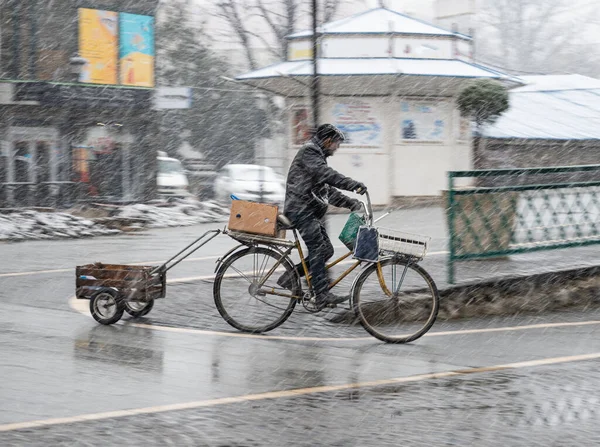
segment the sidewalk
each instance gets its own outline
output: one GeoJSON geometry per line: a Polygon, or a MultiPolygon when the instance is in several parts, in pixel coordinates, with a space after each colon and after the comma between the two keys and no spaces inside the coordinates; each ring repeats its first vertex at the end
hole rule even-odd
{"type": "Polygon", "coordinates": [[[455,263],[455,284],[448,284],[448,233],[443,208],[438,206],[404,209],[393,213],[395,225],[389,228],[405,228],[408,221],[411,232],[419,234],[428,234],[432,236],[428,254],[421,264],[430,274],[436,283],[442,299],[440,318],[468,317],[475,315],[499,315],[552,310],[570,306],[583,306],[600,305],[600,245],[548,250],[508,256],[502,258],[461,261],[455,263]]]}

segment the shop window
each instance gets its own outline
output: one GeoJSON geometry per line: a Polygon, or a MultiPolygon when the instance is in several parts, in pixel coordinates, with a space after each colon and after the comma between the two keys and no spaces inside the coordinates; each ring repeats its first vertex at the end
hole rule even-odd
{"type": "Polygon", "coordinates": [[[120,144],[115,144],[110,151],[96,153],[95,161],[90,165],[91,175],[91,184],[100,196],[105,196],[122,197],[122,171],[123,167],[122,160],[122,152],[120,144]]]}
{"type": "Polygon", "coordinates": [[[38,183],[48,182],[51,180],[50,165],[50,145],[46,142],[36,142],[36,159],[35,163],[36,173],[36,179],[38,183]]]}
{"type": "Polygon", "coordinates": [[[15,182],[30,182],[30,173],[31,155],[29,151],[29,146],[28,142],[16,142],[14,148],[14,178],[15,182]]]}
{"type": "Polygon", "coordinates": [[[0,153],[0,183],[3,183],[7,181],[7,172],[8,168],[7,157],[0,153]]]}

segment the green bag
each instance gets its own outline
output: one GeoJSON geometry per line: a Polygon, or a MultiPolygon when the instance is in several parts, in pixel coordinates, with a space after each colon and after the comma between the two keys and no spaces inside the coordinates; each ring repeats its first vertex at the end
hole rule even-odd
{"type": "Polygon", "coordinates": [[[353,250],[356,240],[359,228],[361,226],[365,225],[365,217],[356,213],[352,212],[349,216],[346,223],[339,236],[339,240],[350,250],[353,250]]]}

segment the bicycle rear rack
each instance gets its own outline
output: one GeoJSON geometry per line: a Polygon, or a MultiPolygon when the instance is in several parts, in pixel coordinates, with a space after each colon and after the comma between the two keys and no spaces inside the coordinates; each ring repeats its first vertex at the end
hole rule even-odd
{"type": "Polygon", "coordinates": [[[252,234],[239,232],[228,230],[224,230],[223,233],[227,235],[245,245],[266,244],[287,247],[295,247],[295,242],[286,239],[282,239],[278,238],[252,234]]]}

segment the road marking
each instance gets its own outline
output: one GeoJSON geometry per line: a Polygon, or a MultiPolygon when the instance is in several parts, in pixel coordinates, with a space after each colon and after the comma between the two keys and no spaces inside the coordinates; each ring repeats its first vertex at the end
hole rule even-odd
{"type": "Polygon", "coordinates": [[[26,272],[20,272],[6,273],[0,274],[0,277],[9,277],[28,276],[40,274],[57,273],[71,272],[72,270],[74,273],[74,268],[70,269],[62,269],[46,270],[42,270],[26,272]]]}
{"type": "MultiPolygon", "coordinates": [[[[238,338],[265,339],[293,341],[354,341],[373,340],[373,337],[313,337],[269,335],[207,330],[191,328],[167,326],[132,322],[124,322],[124,324],[136,327],[165,332],[181,333],[220,336],[238,338]]],[[[491,328],[454,330],[446,331],[430,331],[423,336],[425,337],[464,335],[499,332],[511,332],[527,330],[544,329],[596,325],[600,325],[600,320],[589,320],[581,322],[567,322],[545,323],[517,326],[507,326],[491,328]]],[[[78,299],[74,296],[68,300],[71,308],[81,314],[90,317],[88,300],[78,299]]],[[[215,275],[210,275],[202,278],[210,279],[215,275]]],[[[172,281],[174,282],[187,280],[183,278],[172,281]]]]}
{"type": "MultiPolygon", "coordinates": [[[[353,341],[374,340],[373,337],[319,337],[285,336],[271,335],[251,334],[240,332],[235,332],[215,331],[189,328],[185,328],[138,323],[128,323],[128,325],[135,327],[167,332],[196,334],[222,336],[237,338],[244,338],[265,339],[295,341],[353,341]]],[[[423,336],[428,337],[462,335],[497,332],[510,332],[526,330],[554,328],[591,325],[600,325],[600,321],[588,321],[584,322],[573,322],[549,323],[521,326],[514,326],[494,328],[476,329],[445,331],[431,331],[423,336]]]]}
{"type": "MultiPolygon", "coordinates": [[[[6,273],[0,274],[0,277],[9,277],[28,276],[40,274],[75,272],[75,267],[66,269],[41,270],[25,272],[18,272],[6,273]]],[[[181,262],[193,262],[217,259],[221,256],[206,256],[208,257],[188,258],[181,262]]],[[[166,261],[147,261],[145,262],[141,262],[122,264],[125,265],[148,265],[161,264],[166,261]]]]}
{"type": "Polygon", "coordinates": [[[311,387],[296,389],[274,391],[245,395],[196,401],[123,410],[119,410],[73,416],[0,425],[0,432],[10,431],[108,419],[160,413],[165,412],[186,410],[263,400],[289,398],[308,395],[341,391],[424,381],[435,379],[441,379],[492,372],[574,362],[600,359],[600,352],[580,355],[549,358],[496,365],[433,373],[423,374],[372,381],[335,385],[311,387]]]}
{"type": "MultiPolygon", "coordinates": [[[[0,274],[0,277],[9,277],[30,276],[44,274],[74,272],[76,267],[65,269],[39,270],[24,272],[18,272],[4,273],[0,274]]],[[[216,260],[222,256],[205,256],[207,257],[188,258],[183,260],[182,262],[195,262],[209,260],[216,260]]],[[[160,265],[166,261],[143,261],[145,262],[140,262],[124,264],[122,265],[160,265]]],[[[439,251],[437,252],[432,252],[427,254],[427,256],[436,256],[450,253],[447,251],[439,251]]],[[[175,280],[181,282],[199,279],[206,279],[203,277],[192,277],[191,279],[187,278],[177,279],[175,280]]],[[[343,261],[343,263],[350,263],[355,261],[343,261]]]]}

